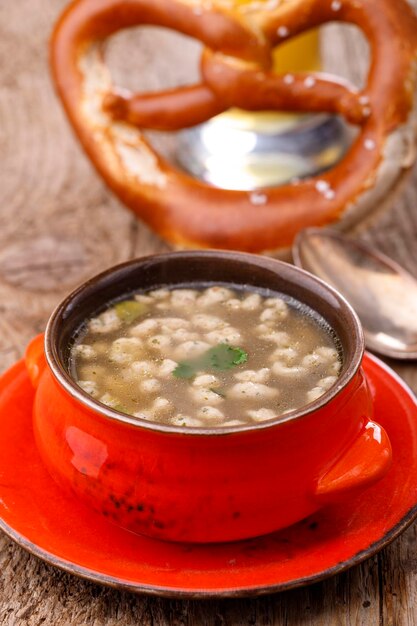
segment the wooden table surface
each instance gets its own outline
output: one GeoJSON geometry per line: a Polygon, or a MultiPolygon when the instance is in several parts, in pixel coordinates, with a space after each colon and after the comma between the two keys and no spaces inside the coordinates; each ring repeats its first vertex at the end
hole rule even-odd
{"type": "MultiPolygon", "coordinates": [[[[147,253],[163,250],[167,247],[113,198],[93,171],[73,137],[51,87],[47,67],[47,37],[66,0],[21,0],[0,2],[0,145],[2,154],[0,173],[0,370],[4,370],[21,357],[25,345],[34,334],[42,330],[53,307],[75,286],[107,266],[147,253]]],[[[142,597],[107,589],[78,579],[50,567],[13,544],[6,536],[0,535],[0,626],[69,625],[213,626],[238,625],[330,625],[403,626],[417,624],[417,526],[412,526],[390,546],[363,564],[325,582],[299,590],[256,599],[191,602],[142,597]]],[[[195,49],[191,44],[152,30],[117,36],[111,51],[111,64],[119,80],[130,85],[152,88],[184,81],[195,70],[195,49]]],[[[391,211],[378,219],[363,235],[417,276],[417,178],[415,174],[391,211]]],[[[330,67],[355,80],[362,79],[367,49],[353,30],[331,27],[325,36],[330,67]]],[[[391,364],[416,391],[417,364],[391,364]]],[[[172,138],[157,138],[169,152],[172,147],[172,138]]]]}

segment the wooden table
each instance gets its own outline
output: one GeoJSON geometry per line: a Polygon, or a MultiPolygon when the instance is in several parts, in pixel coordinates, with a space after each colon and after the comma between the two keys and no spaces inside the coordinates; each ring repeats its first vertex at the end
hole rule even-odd
{"type": "MultiPolygon", "coordinates": [[[[51,88],[47,68],[47,36],[66,0],[21,0],[0,3],[0,143],[2,154],[0,173],[0,367],[3,371],[20,357],[28,340],[43,328],[54,305],[77,284],[106,267],[138,255],[163,250],[166,246],[120,206],[98,178],[76,143],[51,88]]],[[[325,582],[303,589],[253,600],[191,602],[163,600],[122,593],[88,583],[54,569],[23,551],[4,536],[0,535],[0,626],[73,625],[173,626],[178,625],[236,626],[251,625],[335,625],[397,626],[417,624],[417,526],[413,526],[389,547],[367,562],[325,582]]],[[[112,49],[111,60],[120,82],[150,88],[185,80],[191,69],[193,46],[151,32],[118,36],[112,49]],[[158,51],[150,66],[150,46],[158,51]],[[129,41],[136,44],[134,54],[127,45],[129,41]]],[[[417,275],[417,175],[390,212],[377,220],[364,236],[417,275]]],[[[332,66],[353,79],[361,79],[364,62],[364,47],[354,31],[331,27],[326,39],[332,66]]],[[[390,363],[413,388],[417,391],[417,366],[390,363]]],[[[168,138],[162,136],[161,140],[168,152],[173,146],[168,138]]]]}

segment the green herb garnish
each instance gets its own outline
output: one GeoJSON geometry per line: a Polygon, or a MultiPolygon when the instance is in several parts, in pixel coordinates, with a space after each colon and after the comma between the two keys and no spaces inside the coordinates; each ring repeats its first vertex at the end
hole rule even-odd
{"type": "Polygon", "coordinates": [[[182,362],[177,365],[177,366],[173,372],[173,375],[177,377],[178,378],[191,378],[194,376],[195,372],[194,365],[189,362],[182,362]]]}
{"type": "Polygon", "coordinates": [[[209,361],[210,366],[214,369],[222,371],[230,369],[235,366],[245,363],[247,361],[248,355],[244,350],[238,347],[234,347],[227,344],[219,344],[219,345],[208,350],[206,354],[209,361]]]}
{"type": "Polygon", "coordinates": [[[241,348],[222,343],[208,350],[199,357],[185,361],[179,363],[173,372],[174,377],[187,379],[192,378],[198,371],[205,370],[225,371],[246,362],[248,358],[247,352],[241,348]]]}
{"type": "Polygon", "coordinates": [[[139,302],[135,300],[125,300],[127,301],[118,302],[114,307],[117,315],[123,322],[130,323],[134,321],[148,311],[148,307],[145,303],[139,302]]]}

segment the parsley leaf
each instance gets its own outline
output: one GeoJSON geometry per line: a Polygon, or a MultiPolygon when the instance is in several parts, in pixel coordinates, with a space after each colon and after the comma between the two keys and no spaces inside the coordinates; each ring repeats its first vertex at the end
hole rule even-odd
{"type": "Polygon", "coordinates": [[[248,358],[247,352],[241,348],[222,343],[212,348],[211,348],[197,358],[181,362],[177,366],[173,372],[173,375],[178,378],[192,378],[199,370],[210,370],[225,371],[246,362],[248,358]]]}
{"type": "Polygon", "coordinates": [[[248,354],[240,348],[231,346],[227,344],[220,344],[210,349],[206,354],[211,368],[222,371],[230,369],[235,366],[246,362],[248,354]]]}
{"type": "Polygon", "coordinates": [[[194,376],[195,372],[194,366],[191,362],[187,362],[186,361],[179,363],[175,369],[173,371],[173,375],[178,378],[182,378],[186,379],[191,378],[194,376]]]}

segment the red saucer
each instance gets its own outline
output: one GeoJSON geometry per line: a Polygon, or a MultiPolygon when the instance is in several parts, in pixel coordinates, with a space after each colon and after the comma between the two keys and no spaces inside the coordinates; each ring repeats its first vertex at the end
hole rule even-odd
{"type": "Polygon", "coordinates": [[[328,508],[291,528],[263,538],[230,544],[205,547],[165,543],[132,534],[118,528],[87,509],[74,498],[64,497],[43,467],[33,440],[31,421],[32,389],[22,363],[18,363],[0,378],[0,528],[20,545],[42,559],[67,571],[93,581],[141,593],[181,597],[240,596],[274,592],[315,582],[342,571],[368,558],[399,535],[417,515],[417,404],[415,398],[398,377],[378,359],[367,355],[364,364],[375,400],[375,417],[387,430],[393,446],[393,467],[383,480],[360,495],[340,505],[328,508]]]}

